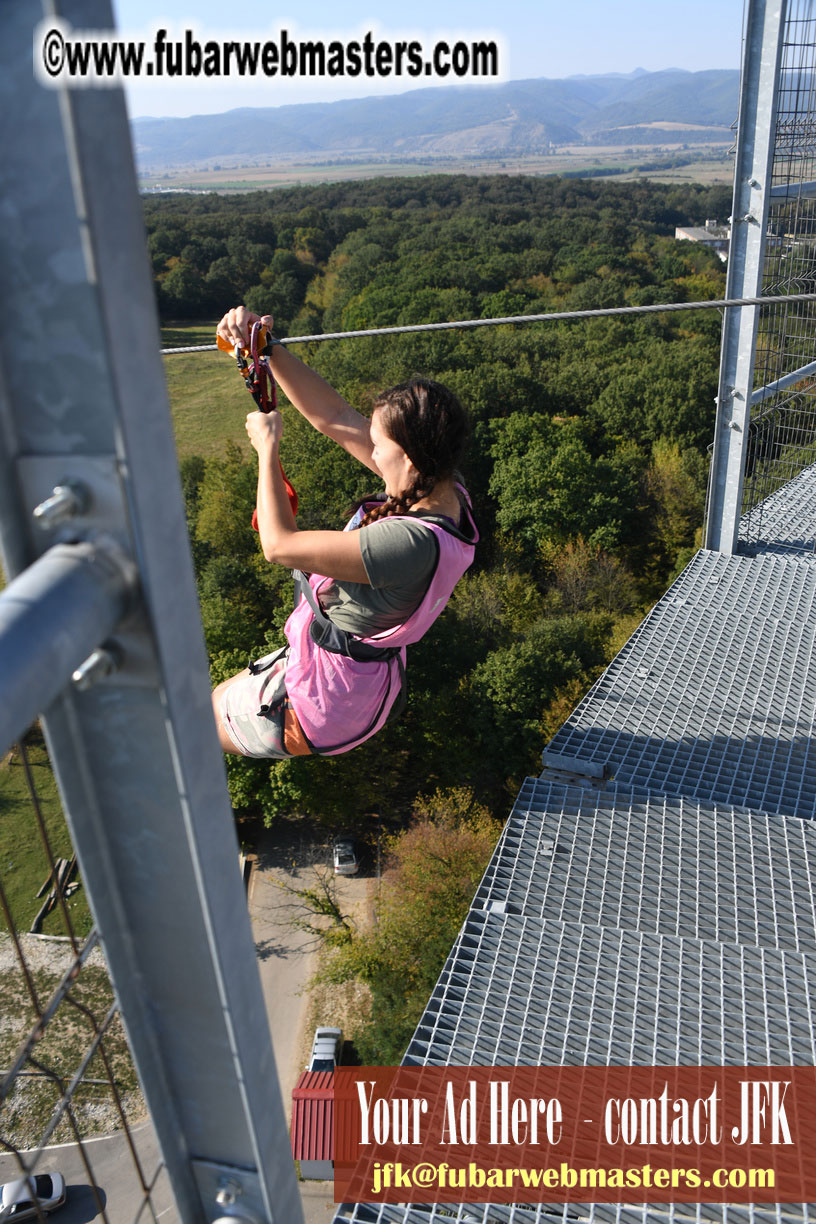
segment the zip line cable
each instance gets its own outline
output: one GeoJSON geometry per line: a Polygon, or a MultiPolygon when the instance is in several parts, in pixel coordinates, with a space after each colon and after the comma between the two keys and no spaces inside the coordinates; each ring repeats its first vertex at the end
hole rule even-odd
{"type": "MultiPolygon", "coordinates": [[[[816,301],[816,292],[774,296],[711,300],[624,307],[614,307],[484,319],[396,326],[280,338],[282,344],[306,343],[351,338],[473,328],[488,326],[569,320],[602,317],[722,308],[816,301]]],[[[161,355],[167,355],[211,351],[217,351],[217,344],[161,349],[161,355]]]]}

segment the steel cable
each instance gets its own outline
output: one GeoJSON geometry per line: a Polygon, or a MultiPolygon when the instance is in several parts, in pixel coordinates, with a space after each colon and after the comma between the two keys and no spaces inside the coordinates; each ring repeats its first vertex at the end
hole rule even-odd
{"type": "MultiPolygon", "coordinates": [[[[588,318],[650,314],[678,311],[767,305],[782,303],[816,301],[816,292],[776,296],[710,300],[693,302],[668,303],[554,312],[539,314],[384,327],[299,336],[281,337],[281,343],[288,344],[317,342],[352,338],[474,328],[487,326],[508,325],[538,322],[565,321],[588,318]]],[[[217,350],[217,344],[212,344],[165,349],[161,350],[162,355],[169,355],[217,350]]]]}

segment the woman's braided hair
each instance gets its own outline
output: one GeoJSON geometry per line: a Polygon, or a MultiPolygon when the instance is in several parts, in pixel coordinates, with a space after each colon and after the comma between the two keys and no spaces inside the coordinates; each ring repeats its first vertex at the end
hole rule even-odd
{"type": "Polygon", "coordinates": [[[359,526],[364,526],[386,517],[405,514],[411,506],[431,493],[436,484],[453,476],[461,462],[469,432],[467,415],[456,395],[443,385],[430,379],[414,378],[379,394],[372,407],[380,412],[380,422],[387,435],[404,450],[417,472],[416,477],[409,488],[369,509],[359,526]]]}

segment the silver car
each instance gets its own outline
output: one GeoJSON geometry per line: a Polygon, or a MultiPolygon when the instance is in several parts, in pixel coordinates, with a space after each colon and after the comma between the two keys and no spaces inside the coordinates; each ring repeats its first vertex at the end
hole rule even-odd
{"type": "Polygon", "coordinates": [[[354,841],[349,838],[338,838],[334,840],[333,853],[334,873],[338,875],[349,876],[357,874],[360,865],[354,841]]]}
{"type": "Polygon", "coordinates": [[[66,1187],[64,1178],[59,1172],[32,1175],[28,1178],[21,1178],[0,1186],[0,1221],[23,1221],[38,1217],[38,1210],[34,1200],[35,1196],[41,1213],[49,1213],[64,1205],[66,1198],[66,1187]]]}
{"type": "Polygon", "coordinates": [[[320,1071],[328,1071],[333,1072],[340,1059],[343,1037],[341,1029],[336,1027],[326,1027],[320,1026],[315,1031],[311,1053],[306,1069],[311,1072],[320,1071]]]}

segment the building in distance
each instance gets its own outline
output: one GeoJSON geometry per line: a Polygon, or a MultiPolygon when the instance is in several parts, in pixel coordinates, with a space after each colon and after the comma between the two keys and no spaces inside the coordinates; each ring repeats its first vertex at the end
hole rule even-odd
{"type": "Polygon", "coordinates": [[[675,239],[692,241],[707,246],[716,251],[720,259],[725,263],[728,256],[730,237],[730,226],[726,224],[720,225],[716,220],[706,219],[704,227],[675,227],[675,239]]]}

